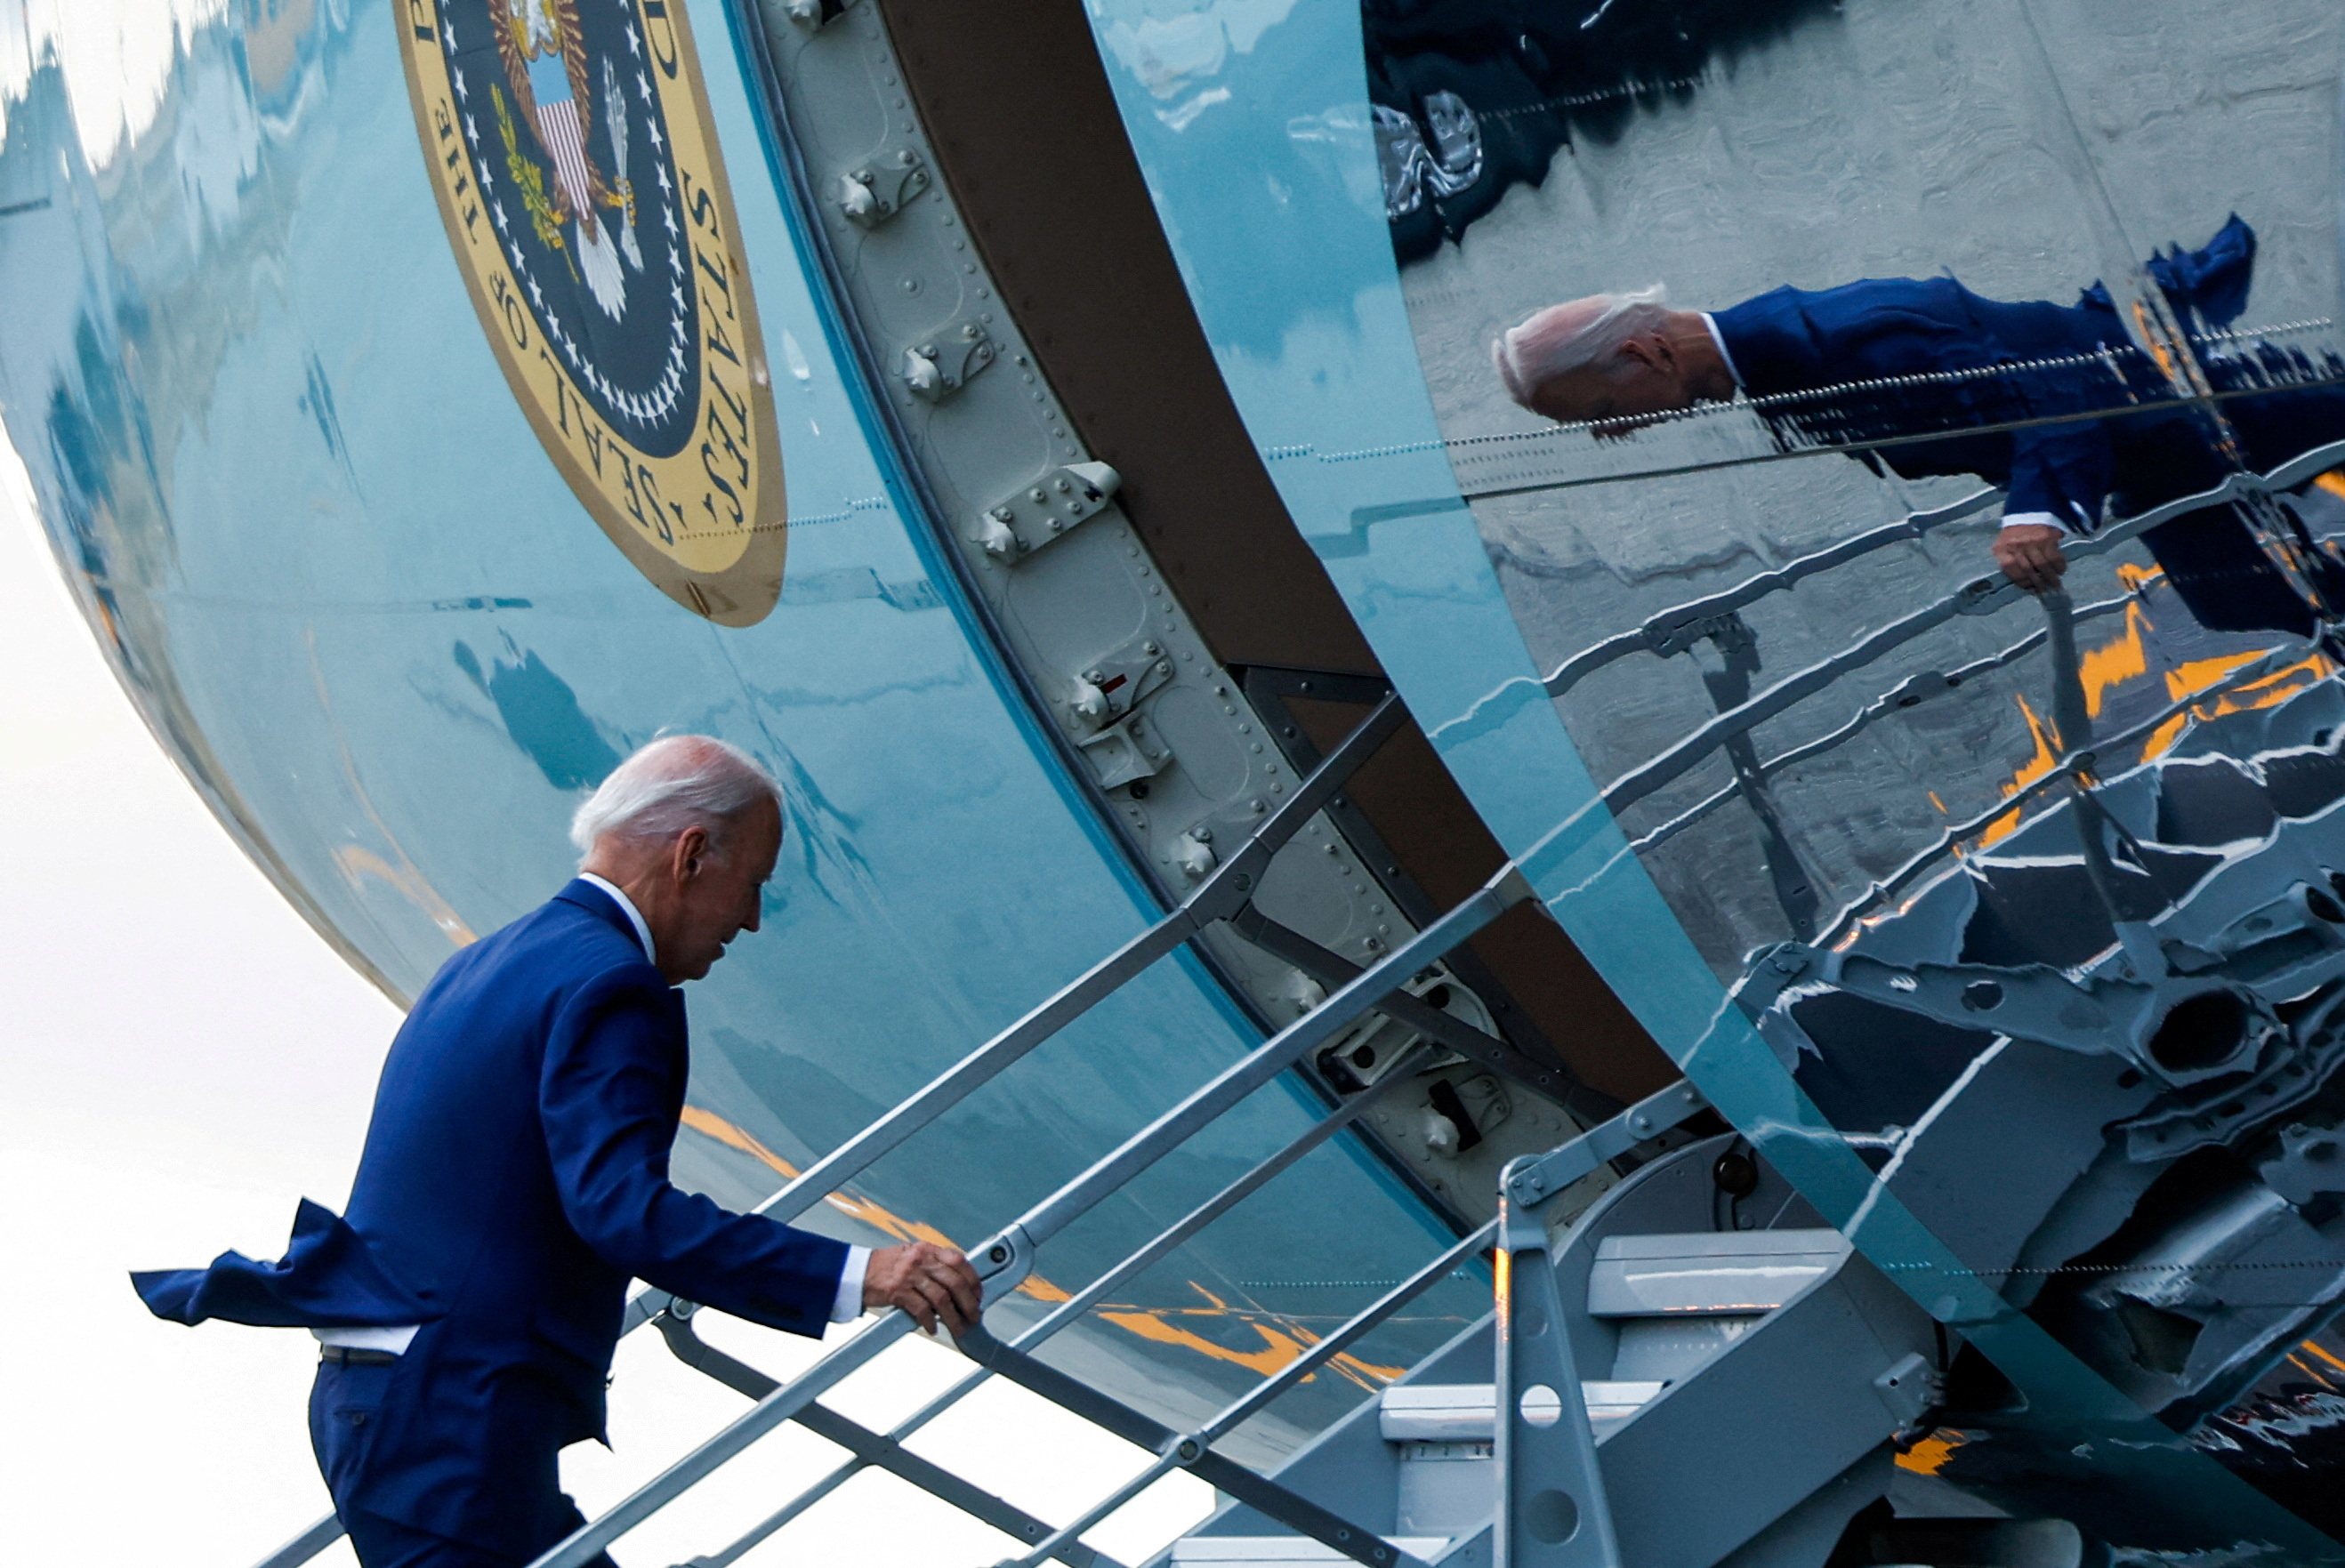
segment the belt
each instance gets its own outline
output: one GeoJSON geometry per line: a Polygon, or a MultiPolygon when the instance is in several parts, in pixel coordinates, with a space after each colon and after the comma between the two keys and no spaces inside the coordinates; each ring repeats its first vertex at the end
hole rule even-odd
{"type": "Polygon", "coordinates": [[[398,1352],[371,1349],[328,1345],[321,1347],[320,1359],[322,1362],[350,1366],[385,1366],[394,1364],[400,1360],[398,1352]]]}

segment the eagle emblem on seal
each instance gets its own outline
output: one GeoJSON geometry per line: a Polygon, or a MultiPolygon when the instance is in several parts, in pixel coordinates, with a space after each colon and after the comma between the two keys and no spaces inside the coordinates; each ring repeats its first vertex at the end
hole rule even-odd
{"type": "MultiPolygon", "coordinates": [[[[494,37],[516,107],[553,172],[553,189],[546,189],[543,168],[532,164],[514,169],[540,239],[551,248],[563,250],[566,227],[581,279],[599,307],[615,320],[625,313],[625,270],[643,271],[644,258],[634,232],[634,195],[624,172],[607,177],[589,145],[594,126],[594,86],[598,86],[613,170],[627,168],[629,106],[610,59],[604,59],[600,83],[591,85],[586,48],[576,0],[496,0],[503,11],[494,37]]],[[[523,162],[513,115],[499,101],[500,126],[510,162],[523,162]]]]}

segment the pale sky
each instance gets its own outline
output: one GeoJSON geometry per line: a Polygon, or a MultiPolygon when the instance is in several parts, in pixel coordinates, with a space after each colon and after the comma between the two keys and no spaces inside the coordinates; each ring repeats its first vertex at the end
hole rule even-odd
{"type": "MultiPolygon", "coordinates": [[[[0,1552],[9,1562],[247,1568],[329,1507],[307,1443],[304,1408],[317,1351],[306,1333],[208,1324],[192,1330],[149,1317],[127,1283],[127,1270],[201,1264],[229,1246],[263,1259],[280,1253],[298,1197],[340,1208],[349,1190],[378,1068],[401,1015],[331,952],[241,855],[138,721],[76,612],[35,521],[15,454],[0,442],[0,1253],[10,1264],[0,1304],[0,1552]]],[[[990,1385],[912,1442],[916,1450],[1053,1522],[1070,1517],[1141,1466],[1145,1456],[1014,1390],[990,1385]]],[[[744,1560],[746,1565],[842,1562],[861,1568],[980,1568],[1013,1554],[1010,1542],[890,1478],[867,1472],[744,1560]]],[[[653,1333],[623,1343],[613,1393],[613,1453],[585,1444],[564,1454],[564,1482],[589,1512],[614,1502],[746,1408],[746,1401],[672,1361],[653,1333]]],[[[839,1456],[794,1426],[767,1439],[697,1492],[619,1543],[621,1568],[659,1568],[718,1549],[839,1456]]],[[[957,1355],[917,1340],[899,1345],[827,1402],[882,1429],[968,1367],[957,1355]]],[[[1176,1474],[1089,1537],[1125,1563],[1138,1563],[1210,1507],[1210,1489],[1176,1474]]],[[[732,1321],[704,1320],[708,1337],[778,1376],[811,1360],[811,1343],[732,1321]]],[[[351,1568],[346,1544],[317,1561],[351,1568]]]]}

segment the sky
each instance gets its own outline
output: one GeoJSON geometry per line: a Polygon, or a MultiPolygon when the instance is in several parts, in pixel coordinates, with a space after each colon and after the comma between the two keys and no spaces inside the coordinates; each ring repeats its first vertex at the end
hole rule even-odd
{"type": "MultiPolygon", "coordinates": [[[[200,1265],[225,1249],[276,1258],[301,1196],[340,1209],[355,1170],[376,1076],[401,1015],[330,949],[236,848],[143,725],[77,615],[38,526],[22,463],[0,440],[0,1254],[9,1261],[0,1304],[0,1560],[247,1568],[329,1509],[308,1444],[304,1410],[317,1350],[306,1333],[211,1324],[190,1330],[151,1318],[127,1286],[129,1270],[200,1265]]],[[[66,66],[82,139],[96,159],[149,121],[185,33],[222,11],[226,0],[0,0],[0,94],[53,42],[66,66]]],[[[1071,1518],[1142,1466],[1148,1457],[1015,1389],[987,1385],[912,1442],[912,1448],[1048,1520],[1071,1518]]],[[[745,1401],[671,1360],[654,1333],[622,1343],[612,1389],[611,1451],[583,1444],[563,1455],[563,1482],[590,1514],[617,1501],[746,1408],[745,1401]]],[[[988,1565],[1013,1554],[1012,1543],[886,1475],[865,1473],[741,1561],[749,1565],[825,1560],[876,1568],[988,1565]]],[[[720,1548],[843,1456],[789,1426],[619,1543],[621,1568],[656,1568],[720,1548]]],[[[917,1338],[897,1346],[825,1401],[881,1430],[969,1370],[958,1354],[917,1338]]],[[[1087,1537],[1119,1561],[1138,1563],[1210,1508],[1211,1490],[1183,1473],[1163,1481],[1087,1537]]],[[[785,1377],[819,1354],[814,1343],[709,1315],[703,1335],[770,1373],[785,1377]]],[[[317,1562],[351,1568],[340,1543],[317,1562]]]]}
{"type": "MultiPolygon", "coordinates": [[[[147,1314],[127,1283],[128,1270],[199,1265],[229,1247],[259,1258],[280,1254],[299,1197],[340,1209],[355,1170],[376,1075],[401,1015],[331,952],[239,851],[140,723],[81,622],[35,520],[21,463],[0,443],[0,1557],[11,1562],[247,1568],[329,1509],[307,1442],[304,1409],[317,1348],[301,1331],[166,1324],[147,1314]]],[[[1048,1520],[1065,1520],[1140,1468],[1147,1457],[1017,1390],[988,1385],[912,1442],[913,1448],[1048,1520]]],[[[746,1565],[846,1561],[863,1568],[978,1568],[1012,1555],[1010,1542],[887,1476],[866,1473],[741,1561],[746,1565]]],[[[746,1401],[679,1365],[648,1331],[623,1342],[614,1373],[611,1452],[583,1444],[563,1455],[564,1483],[590,1512],[614,1502],[746,1409],[746,1401]]],[[[770,1437],[614,1551],[622,1568],[660,1568],[718,1548],[836,1462],[839,1452],[794,1427],[770,1437]]],[[[968,1370],[957,1353],[916,1339],[899,1344],[827,1401],[882,1429],[968,1370]]],[[[1113,1558],[1136,1564],[1209,1508],[1211,1491],[1183,1473],[1163,1482],[1088,1538],[1113,1558]]],[[[777,1376],[811,1362],[814,1344],[711,1315],[705,1336],[777,1376]]],[[[340,1543],[318,1562],[351,1568],[340,1543]]]]}

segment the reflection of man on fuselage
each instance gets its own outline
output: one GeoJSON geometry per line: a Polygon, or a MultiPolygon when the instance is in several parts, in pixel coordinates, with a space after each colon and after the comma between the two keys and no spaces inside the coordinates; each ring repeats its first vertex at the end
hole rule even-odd
{"type": "MultiPolygon", "coordinates": [[[[2107,506],[2123,516],[2217,484],[2229,470],[2204,412],[2172,400],[2160,375],[2133,346],[2106,290],[2096,285],[2074,305],[1991,300],[1944,278],[1869,279],[1818,292],[1781,288],[1713,314],[1666,309],[1660,289],[1581,298],[1540,310],[1493,345],[1495,364],[1518,403],[1562,422],[1619,420],[1616,433],[1652,418],[1746,393],[1784,446],[1867,445],[1899,475],[1976,474],[2007,491],[1995,558],[2014,582],[2036,592],[2056,585],[2065,568],[2061,539],[2095,529],[2107,506]]],[[[2209,629],[2314,631],[2306,604],[2228,507],[2189,512],[2143,535],[2188,607],[2209,629]]],[[[2249,467],[2264,471],[2311,447],[2345,437],[2345,394],[2329,388],[2242,394],[2221,400],[2249,467]]],[[[2254,258],[2255,235],[2235,216],[2202,250],[2154,258],[2149,269],[2184,321],[2221,328],[2244,307],[2254,258]]],[[[2220,392],[2309,369],[2263,344],[2202,355],[2220,392]]]]}

